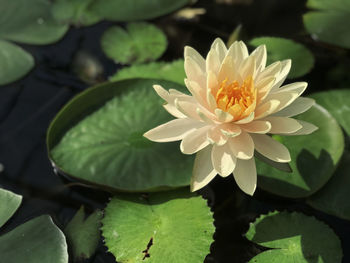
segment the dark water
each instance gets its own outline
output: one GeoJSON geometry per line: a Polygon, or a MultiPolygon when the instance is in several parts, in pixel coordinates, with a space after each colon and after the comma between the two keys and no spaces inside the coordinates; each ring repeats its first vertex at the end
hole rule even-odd
{"type": "MultiPolygon", "coordinates": [[[[99,41],[101,34],[113,23],[103,22],[91,27],[72,28],[62,40],[55,44],[44,46],[22,46],[34,55],[37,65],[24,79],[0,88],[0,162],[5,168],[0,174],[0,186],[24,196],[24,200],[19,210],[0,232],[3,233],[28,220],[43,214],[50,214],[59,227],[63,228],[83,203],[90,213],[98,208],[102,209],[110,197],[108,193],[82,187],[55,174],[47,157],[45,135],[48,125],[60,108],[73,96],[89,86],[80,80],[73,71],[72,62],[77,54],[82,51],[92,54],[104,67],[104,78],[114,73],[119,67],[106,58],[101,50],[99,41]]],[[[165,17],[153,21],[167,31],[170,45],[163,59],[171,60],[182,56],[183,44],[189,44],[206,53],[212,40],[218,36],[226,39],[237,23],[242,23],[245,35],[249,38],[253,36],[272,35],[293,38],[308,45],[317,57],[317,63],[314,70],[305,79],[310,83],[309,93],[332,88],[326,74],[335,63],[348,63],[349,59],[343,62],[344,58],[334,57],[332,52],[321,45],[313,45],[311,39],[303,31],[301,15],[305,10],[305,1],[257,1],[251,6],[241,5],[232,7],[212,5],[212,1],[200,1],[196,7],[207,6],[208,13],[199,21],[175,21],[165,17]],[[175,29],[176,34],[169,34],[170,30],[175,29]]],[[[258,190],[253,198],[247,197],[237,187],[232,178],[225,179],[217,178],[202,193],[214,210],[215,223],[217,230],[210,254],[205,262],[245,262],[265,249],[246,240],[242,235],[248,228],[249,222],[253,221],[257,215],[277,209],[282,210],[300,211],[308,215],[313,215],[329,225],[341,239],[344,253],[344,262],[350,262],[350,223],[314,210],[303,204],[303,200],[294,201],[281,199],[258,190]]],[[[85,262],[116,262],[111,254],[105,253],[106,249],[101,240],[96,256],[85,262]]]]}

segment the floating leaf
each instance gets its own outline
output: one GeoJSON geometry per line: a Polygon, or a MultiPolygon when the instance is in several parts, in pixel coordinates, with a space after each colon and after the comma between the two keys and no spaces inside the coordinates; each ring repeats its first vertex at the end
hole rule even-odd
{"type": "Polygon", "coordinates": [[[127,191],[140,191],[161,190],[188,185],[192,174],[193,156],[184,155],[180,152],[178,143],[153,143],[142,136],[144,132],[171,119],[170,115],[160,107],[165,103],[152,88],[152,84],[159,84],[169,89],[177,89],[184,90],[184,87],[172,82],[158,80],[132,79],[98,86],[87,90],[72,99],[58,114],[49,127],[47,141],[50,158],[61,171],[77,179],[111,189],[127,191]]]}
{"type": "Polygon", "coordinates": [[[303,16],[304,24],[307,30],[312,36],[325,42],[334,45],[346,48],[350,48],[350,34],[348,26],[350,21],[350,2],[347,0],[334,0],[330,1],[324,0],[308,0],[307,7],[315,11],[310,11],[303,16]]]}
{"type": "Polygon", "coordinates": [[[260,216],[255,222],[251,224],[246,236],[250,240],[258,244],[272,249],[262,252],[249,261],[251,263],[275,263],[280,262],[289,263],[309,263],[313,262],[340,263],[342,259],[342,250],[340,240],[333,231],[327,225],[313,217],[306,216],[300,213],[278,212],[274,212],[260,216]]]}
{"type": "Polygon", "coordinates": [[[100,236],[100,221],[102,218],[102,212],[98,210],[85,219],[84,207],[82,206],[71,220],[66,227],[64,231],[66,235],[68,243],[72,249],[73,255],[75,261],[90,258],[95,252],[98,245],[99,240],[100,236]]]}
{"type": "Polygon", "coordinates": [[[190,0],[175,0],[177,1],[169,0],[127,0],[129,1],[121,0],[96,0],[91,4],[90,9],[94,12],[99,16],[109,20],[120,21],[130,21],[143,20],[155,18],[172,12],[182,7],[190,2],[190,0]]]}
{"type": "Polygon", "coordinates": [[[343,152],[344,146],[344,140],[342,132],[336,120],[330,115],[328,111],[319,105],[316,105],[306,112],[300,115],[299,119],[312,123],[320,129],[310,135],[292,136],[278,136],[278,138],[290,151],[292,161],[290,163],[293,172],[289,173],[280,171],[257,160],[257,168],[259,176],[258,181],[258,186],[262,189],[281,196],[292,198],[300,198],[309,196],[321,189],[332,176],[343,152]]]}
{"type": "Polygon", "coordinates": [[[339,123],[350,137],[350,90],[332,90],[330,91],[320,92],[312,94],[311,97],[315,99],[317,103],[326,108],[339,123]]]}
{"type": "Polygon", "coordinates": [[[1,67],[0,76],[0,85],[7,84],[16,80],[24,76],[31,70],[34,65],[34,60],[32,56],[21,48],[9,42],[0,40],[0,69],[1,67]]]}
{"type": "Polygon", "coordinates": [[[49,0],[10,0],[12,1],[4,0],[0,0],[0,12],[2,15],[0,19],[0,39],[4,39],[29,44],[47,44],[52,43],[58,40],[66,33],[68,26],[59,23],[53,19],[51,12],[51,4],[49,0]]]}
{"type": "Polygon", "coordinates": [[[102,48],[106,55],[118,63],[128,64],[149,62],[158,59],[163,54],[167,46],[167,39],[163,32],[154,25],[147,23],[131,23],[126,26],[126,30],[118,26],[114,26],[105,31],[102,37],[101,42],[102,48]]]}
{"type": "Polygon", "coordinates": [[[89,7],[95,0],[56,0],[53,5],[52,10],[53,15],[55,19],[64,23],[74,24],[78,26],[82,25],[86,26],[94,24],[100,21],[102,19],[98,15],[91,11],[89,7]]]}
{"type": "Polygon", "coordinates": [[[307,203],[316,209],[317,209],[326,213],[331,214],[344,219],[350,220],[350,204],[348,201],[350,198],[350,190],[349,192],[350,178],[349,174],[350,168],[350,153],[346,152],[343,157],[338,168],[328,183],[318,192],[307,199],[307,203]]]}
{"type": "Polygon", "coordinates": [[[0,253],[2,262],[11,263],[23,262],[30,263],[36,263],[40,262],[51,263],[68,263],[68,257],[66,241],[63,234],[55,225],[50,217],[46,215],[44,215],[29,221],[19,226],[13,230],[1,236],[0,237],[0,253]]]}
{"type": "Polygon", "coordinates": [[[306,47],[301,44],[288,39],[273,37],[258,37],[260,38],[255,38],[248,43],[255,47],[260,45],[265,44],[267,49],[268,54],[267,59],[268,57],[267,63],[270,64],[275,61],[279,60],[292,59],[292,67],[288,76],[288,78],[295,78],[300,77],[308,73],[312,68],[314,64],[314,59],[313,55],[306,47]]]}
{"type": "Polygon", "coordinates": [[[214,228],[212,214],[206,204],[206,201],[199,196],[189,193],[188,188],[184,190],[150,194],[148,198],[137,195],[121,195],[115,196],[107,206],[105,212],[105,216],[102,221],[103,226],[102,229],[106,245],[116,258],[117,262],[188,263],[202,263],[209,252],[210,245],[213,240],[214,228]]]}
{"type": "Polygon", "coordinates": [[[183,85],[185,80],[186,76],[184,69],[184,62],[182,58],[178,60],[170,63],[166,62],[153,62],[148,64],[138,65],[134,65],[129,67],[125,67],[120,70],[108,80],[113,81],[134,78],[145,78],[160,79],[172,81],[183,85]]]}
{"type": "Polygon", "coordinates": [[[22,196],[16,194],[6,190],[0,188],[0,227],[4,225],[13,215],[16,212],[20,205],[22,200],[22,196]]]}

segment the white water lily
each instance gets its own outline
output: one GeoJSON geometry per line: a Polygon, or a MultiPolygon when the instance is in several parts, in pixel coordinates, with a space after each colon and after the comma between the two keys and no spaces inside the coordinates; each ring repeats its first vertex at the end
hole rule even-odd
{"type": "Polygon", "coordinates": [[[164,107],[170,114],[177,118],[159,126],[145,133],[145,137],[156,142],[166,142],[182,140],[180,146],[181,151],[185,154],[196,154],[190,190],[195,191],[205,186],[218,174],[223,177],[227,177],[232,173],[239,187],[246,193],[252,195],[256,189],[257,177],[254,155],[254,150],[272,161],[283,163],[290,162],[291,158],[287,148],[267,134],[291,135],[310,134],[318,128],[313,125],[290,117],[306,111],[315,103],[312,99],[299,97],[307,87],[307,82],[297,82],[280,87],[291,69],[291,60],[278,61],[266,67],[266,48],[263,44],[257,48],[249,55],[246,45],[242,41],[233,43],[228,50],[221,39],[215,39],[205,60],[196,50],[190,47],[185,47],[185,69],[187,77],[185,83],[192,96],[171,89],[167,91],[159,85],[154,86],[155,91],[167,102],[164,107]]]}

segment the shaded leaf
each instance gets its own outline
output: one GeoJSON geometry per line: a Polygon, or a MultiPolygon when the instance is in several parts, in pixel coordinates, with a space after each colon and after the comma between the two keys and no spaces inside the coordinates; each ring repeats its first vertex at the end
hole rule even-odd
{"type": "Polygon", "coordinates": [[[344,146],[344,138],[341,130],[336,120],[330,115],[328,111],[319,105],[317,105],[301,115],[297,118],[315,124],[319,129],[310,135],[288,136],[278,136],[278,140],[286,146],[290,152],[292,161],[290,163],[293,172],[289,173],[280,171],[257,160],[257,170],[259,175],[258,182],[258,186],[262,189],[277,195],[292,198],[300,198],[309,196],[321,189],[332,176],[343,152],[344,146]]]}
{"type": "Polygon", "coordinates": [[[301,213],[277,212],[273,212],[266,215],[262,215],[253,222],[245,236],[250,240],[258,244],[272,249],[259,254],[249,261],[259,263],[275,263],[279,262],[292,263],[314,263],[318,262],[331,263],[340,263],[342,259],[342,250],[340,240],[333,231],[327,225],[313,217],[306,216],[301,213]]]}
{"type": "Polygon", "coordinates": [[[133,65],[129,67],[125,67],[121,69],[114,75],[108,80],[113,81],[134,78],[145,78],[160,79],[172,81],[183,85],[185,80],[186,76],[184,69],[184,63],[183,59],[179,59],[170,63],[166,62],[154,62],[146,64],[138,65],[133,65]]]}
{"type": "Polygon", "coordinates": [[[86,218],[83,205],[77,212],[70,222],[69,222],[64,231],[66,235],[68,243],[69,243],[72,250],[74,259],[75,261],[90,258],[94,254],[99,242],[100,234],[100,221],[102,218],[102,212],[98,210],[93,213],[86,218]]]}
{"type": "Polygon", "coordinates": [[[163,54],[167,46],[167,41],[163,32],[154,25],[147,23],[131,23],[127,25],[126,30],[118,26],[114,26],[105,31],[101,39],[101,46],[106,55],[117,63],[129,64],[149,62],[157,59],[163,54]]]}
{"type": "Polygon", "coordinates": [[[20,205],[22,200],[22,196],[18,195],[7,190],[3,189],[0,188],[0,227],[4,225],[13,215],[16,212],[20,205]]]}
{"type": "Polygon", "coordinates": [[[118,262],[187,263],[202,263],[209,252],[210,245],[213,241],[214,228],[212,214],[209,207],[207,207],[206,202],[202,197],[189,193],[189,188],[178,191],[150,194],[147,198],[137,195],[121,195],[115,196],[107,206],[105,212],[105,216],[102,221],[103,225],[102,229],[106,244],[110,252],[114,254],[118,262]]]}

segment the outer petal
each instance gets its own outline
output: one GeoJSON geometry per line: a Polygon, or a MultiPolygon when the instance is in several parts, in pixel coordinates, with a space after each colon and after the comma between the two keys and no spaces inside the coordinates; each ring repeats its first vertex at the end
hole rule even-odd
{"type": "Polygon", "coordinates": [[[213,43],[211,47],[212,50],[213,48],[216,52],[218,56],[220,62],[221,64],[223,60],[226,55],[227,51],[226,45],[224,43],[220,38],[216,38],[213,43]]]}
{"type": "Polygon", "coordinates": [[[242,80],[243,80],[251,76],[251,77],[255,78],[256,68],[256,63],[255,58],[254,56],[250,56],[247,58],[241,63],[240,68],[240,75],[242,80]]]}
{"type": "Polygon", "coordinates": [[[315,100],[310,98],[299,97],[291,104],[280,111],[277,112],[272,115],[274,116],[287,117],[291,117],[302,113],[306,111],[314,105],[315,105],[315,100]]]}
{"type": "Polygon", "coordinates": [[[248,160],[237,160],[236,168],[235,169],[233,173],[236,182],[242,191],[250,195],[253,195],[255,191],[257,183],[257,176],[255,162],[255,160],[256,159],[252,158],[248,160]]]}
{"type": "Polygon", "coordinates": [[[291,68],[291,60],[289,59],[287,60],[281,61],[281,68],[280,72],[277,77],[274,86],[273,85],[272,90],[273,92],[278,90],[279,88],[285,80],[291,68]]]}
{"type": "Polygon", "coordinates": [[[252,133],[257,133],[264,134],[268,133],[271,129],[271,123],[265,120],[260,120],[262,121],[257,120],[259,121],[254,121],[250,123],[246,124],[241,124],[240,127],[247,132],[252,133]]]}
{"type": "Polygon", "coordinates": [[[261,72],[257,75],[256,80],[257,83],[263,79],[267,77],[272,77],[277,78],[278,74],[280,73],[281,67],[281,63],[282,62],[278,61],[274,63],[273,63],[268,66],[261,72]]]}
{"type": "Polygon", "coordinates": [[[184,66],[186,74],[188,80],[197,82],[200,86],[205,86],[206,82],[206,76],[205,71],[202,70],[202,69],[196,62],[193,58],[188,56],[189,57],[185,57],[185,61],[184,66]]]}
{"type": "Polygon", "coordinates": [[[197,64],[201,69],[204,73],[205,71],[205,60],[196,50],[191,47],[187,46],[185,46],[184,51],[184,57],[191,57],[197,64]]]}
{"type": "Polygon", "coordinates": [[[293,133],[301,129],[302,127],[302,125],[296,120],[291,118],[283,117],[268,117],[263,120],[270,122],[272,126],[270,132],[272,134],[287,134],[293,133]]]}
{"type": "Polygon", "coordinates": [[[206,58],[206,72],[212,71],[215,75],[217,75],[219,71],[221,64],[221,60],[220,62],[219,56],[215,49],[211,49],[208,54],[206,58]]]}
{"type": "Polygon", "coordinates": [[[202,188],[208,184],[216,175],[217,174],[212,165],[211,158],[211,153],[212,147],[207,147],[197,153],[195,158],[192,178],[191,179],[191,192],[196,191],[202,188]]]}
{"type": "Polygon", "coordinates": [[[175,119],[163,124],[148,131],[143,135],[145,137],[152,141],[159,142],[166,142],[175,141],[183,139],[186,135],[196,129],[203,127],[204,123],[192,120],[187,118],[181,119],[175,119]]]}
{"type": "Polygon", "coordinates": [[[228,142],[227,142],[234,156],[238,158],[239,159],[243,159],[247,160],[252,158],[254,154],[254,143],[250,135],[246,132],[242,131],[241,134],[235,137],[231,138],[229,138],[228,142]]]}
{"type": "Polygon", "coordinates": [[[288,149],[282,144],[278,142],[271,137],[267,135],[257,134],[251,134],[251,136],[254,142],[255,148],[259,153],[272,160],[278,162],[287,162],[291,161],[291,158],[288,149]]]}
{"type": "Polygon", "coordinates": [[[256,68],[257,72],[259,72],[265,69],[267,58],[266,46],[265,45],[261,45],[255,49],[251,54],[250,56],[254,56],[256,60],[256,68]]]}
{"type": "Polygon", "coordinates": [[[198,129],[194,130],[187,134],[186,135],[182,140],[182,141],[180,145],[180,150],[185,154],[192,154],[197,152],[209,145],[209,142],[207,138],[207,133],[210,128],[210,126],[205,126],[198,129]]]}
{"type": "Polygon", "coordinates": [[[293,133],[287,134],[285,135],[307,135],[312,133],[319,129],[318,128],[318,127],[310,123],[304,121],[298,120],[297,120],[302,127],[302,128],[297,131],[293,133]]]}
{"type": "Polygon", "coordinates": [[[211,154],[211,158],[213,166],[217,173],[223,177],[226,177],[232,173],[236,165],[236,157],[234,157],[228,145],[226,144],[225,144],[221,146],[215,145],[213,146],[211,154]]]}
{"type": "Polygon", "coordinates": [[[258,106],[255,111],[255,120],[260,119],[271,114],[276,111],[276,110],[279,106],[281,102],[279,100],[275,99],[268,101],[258,106]]]}
{"type": "Polygon", "coordinates": [[[228,136],[224,134],[221,130],[221,125],[217,126],[215,126],[208,131],[207,136],[208,139],[210,143],[218,145],[222,145],[226,143],[228,139],[228,136]]]}
{"type": "Polygon", "coordinates": [[[166,109],[166,111],[172,115],[177,118],[187,118],[186,115],[185,115],[178,110],[174,105],[170,104],[166,104],[162,106],[166,109]]]}

